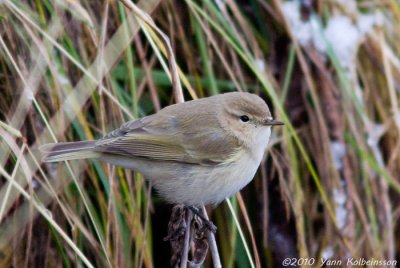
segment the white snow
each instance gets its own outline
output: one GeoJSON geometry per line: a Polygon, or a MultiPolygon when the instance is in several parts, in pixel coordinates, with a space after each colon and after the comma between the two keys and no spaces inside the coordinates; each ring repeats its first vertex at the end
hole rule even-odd
{"type": "MultiPolygon", "coordinates": [[[[316,48],[323,55],[327,53],[328,44],[333,50],[343,68],[350,69],[355,65],[355,60],[359,46],[364,40],[366,35],[371,32],[376,25],[382,25],[384,20],[381,13],[369,14],[363,14],[358,16],[355,21],[345,15],[335,14],[330,17],[325,28],[322,25],[317,16],[311,14],[308,20],[301,20],[300,2],[297,0],[292,1],[285,1],[282,5],[282,10],[293,35],[302,47],[307,47],[311,46],[316,48]]],[[[341,4],[345,5],[347,9],[356,9],[355,1],[336,0],[341,4]]]]}
{"type": "Polygon", "coordinates": [[[335,202],[335,206],[336,224],[339,230],[343,229],[345,227],[347,220],[347,210],[345,206],[347,198],[343,189],[335,188],[333,191],[333,197],[335,202]]]}
{"type": "Polygon", "coordinates": [[[344,143],[338,141],[335,141],[331,142],[331,152],[335,168],[339,170],[343,168],[343,164],[342,159],[346,152],[346,148],[344,143]]]}

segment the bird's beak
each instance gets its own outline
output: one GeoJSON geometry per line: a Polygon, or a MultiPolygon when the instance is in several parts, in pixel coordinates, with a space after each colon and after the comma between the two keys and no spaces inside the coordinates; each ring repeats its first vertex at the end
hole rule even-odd
{"type": "Polygon", "coordinates": [[[284,123],[280,121],[276,120],[271,117],[266,117],[268,118],[263,119],[261,122],[262,125],[267,126],[283,125],[284,125],[284,123]]]}

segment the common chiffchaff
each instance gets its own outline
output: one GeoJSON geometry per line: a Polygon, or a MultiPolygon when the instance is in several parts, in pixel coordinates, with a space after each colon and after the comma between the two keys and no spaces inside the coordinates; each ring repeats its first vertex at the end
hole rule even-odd
{"type": "Polygon", "coordinates": [[[152,115],[125,123],[118,129],[111,132],[99,140],[50,144],[42,145],[41,150],[45,153],[44,161],[51,162],[76,159],[97,158],[106,162],[141,172],[168,202],[196,206],[218,203],[237,192],[250,182],[254,176],[265,152],[271,133],[271,126],[284,124],[273,119],[267,105],[261,98],[254,94],[237,92],[223,94],[169,106],[152,115]]]}

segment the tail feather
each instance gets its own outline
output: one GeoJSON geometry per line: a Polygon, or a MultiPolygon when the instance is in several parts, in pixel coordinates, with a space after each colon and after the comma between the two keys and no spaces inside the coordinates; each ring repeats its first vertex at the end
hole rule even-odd
{"type": "Polygon", "coordinates": [[[39,148],[43,153],[43,162],[53,162],[69,160],[81,159],[92,158],[96,158],[100,157],[101,153],[94,151],[95,145],[95,141],[83,141],[79,142],[71,142],[59,143],[47,144],[43,145],[39,148]]]}

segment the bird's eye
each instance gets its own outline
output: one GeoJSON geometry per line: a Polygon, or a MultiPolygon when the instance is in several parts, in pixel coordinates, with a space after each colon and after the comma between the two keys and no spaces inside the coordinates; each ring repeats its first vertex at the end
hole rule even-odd
{"type": "Polygon", "coordinates": [[[246,115],[242,115],[241,117],[240,115],[240,120],[243,122],[248,122],[250,120],[248,116],[246,115]]]}

